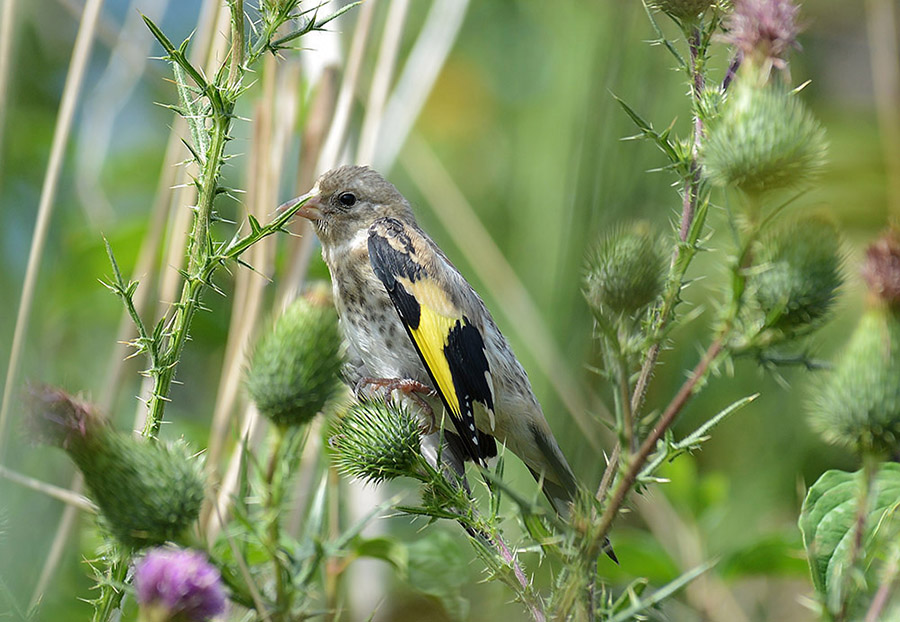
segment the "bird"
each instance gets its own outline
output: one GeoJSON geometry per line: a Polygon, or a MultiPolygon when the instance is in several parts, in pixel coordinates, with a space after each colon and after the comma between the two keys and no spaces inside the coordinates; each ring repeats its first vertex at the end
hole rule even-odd
{"type": "Polygon", "coordinates": [[[296,213],[309,220],[322,246],[322,255],[331,275],[334,301],[350,359],[350,381],[379,385],[420,396],[420,401],[435,402],[453,424],[442,431],[454,467],[462,474],[464,459],[483,465],[497,454],[497,442],[502,443],[525,463],[559,517],[568,518],[578,488],[576,479],[550,429],[526,373],[481,298],[428,234],[418,224],[408,200],[382,175],[368,166],[343,166],[323,173],[309,193],[281,205],[281,210],[305,202],[296,213]]]}

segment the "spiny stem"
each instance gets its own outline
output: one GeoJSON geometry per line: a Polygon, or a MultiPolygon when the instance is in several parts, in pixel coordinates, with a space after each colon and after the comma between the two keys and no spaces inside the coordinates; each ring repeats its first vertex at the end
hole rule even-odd
{"type": "Polygon", "coordinates": [[[687,178],[685,179],[682,201],[682,212],[679,233],[680,244],[676,246],[671,263],[672,273],[667,291],[658,313],[653,339],[645,357],[631,399],[631,410],[635,417],[640,413],[652,373],[658,359],[666,326],[670,320],[683,283],[685,274],[696,250],[688,240],[695,225],[696,213],[700,198],[701,183],[698,156],[704,129],[699,113],[700,98],[705,84],[704,65],[702,55],[700,28],[695,26],[691,31],[688,40],[690,52],[690,62],[689,69],[694,118],[691,152],[687,178]]]}
{"type": "Polygon", "coordinates": [[[722,331],[712,343],[662,415],[651,433],[644,441],[637,452],[630,461],[628,469],[614,490],[612,498],[606,507],[588,550],[590,558],[598,555],[601,550],[611,526],[624,502],[627,495],[635,483],[642,468],[659,441],[692,396],[697,386],[708,374],[712,363],[722,351],[725,343],[725,331],[722,331]]]}
{"type": "Polygon", "coordinates": [[[266,495],[265,508],[268,520],[267,533],[269,541],[269,547],[272,552],[272,563],[274,575],[276,599],[276,606],[273,618],[276,622],[286,619],[289,614],[289,596],[285,583],[285,572],[279,552],[281,535],[280,528],[280,507],[282,495],[282,483],[281,478],[276,483],[275,472],[280,463],[286,430],[280,426],[274,426],[274,439],[265,475],[266,495]]]}
{"type": "Polygon", "coordinates": [[[866,614],[865,622],[876,622],[881,619],[881,614],[889,599],[891,588],[897,576],[900,566],[898,558],[898,551],[895,546],[890,557],[880,585],[866,614]]]}
{"type": "Polygon", "coordinates": [[[109,555],[104,579],[99,582],[100,596],[93,602],[95,607],[92,622],[105,622],[110,619],[113,613],[121,604],[125,591],[124,587],[129,566],[129,556],[117,549],[109,555]]]}
{"type": "MultiPolygon", "coordinates": [[[[873,485],[879,469],[880,463],[878,457],[866,452],[862,458],[863,465],[862,474],[862,479],[857,502],[857,510],[854,518],[853,535],[850,552],[848,568],[853,570],[865,555],[865,548],[864,544],[866,524],[871,502],[873,485]]],[[[842,622],[847,619],[853,590],[847,589],[842,591],[843,596],[840,609],[835,618],[835,622],[842,622]]],[[[846,572],[843,576],[845,581],[851,576],[853,572],[846,572]]]]}
{"type": "Polygon", "coordinates": [[[160,354],[158,364],[150,371],[154,378],[154,386],[148,405],[149,411],[143,432],[144,436],[154,437],[158,435],[176,368],[188,336],[188,331],[201,298],[207,280],[211,275],[210,265],[213,260],[209,234],[209,226],[218,189],[218,182],[230,125],[233,104],[228,104],[225,113],[215,114],[209,151],[206,155],[201,176],[201,189],[188,245],[188,265],[180,299],[176,306],[165,346],[160,354]]]}
{"type": "Polygon", "coordinates": [[[633,415],[631,407],[630,385],[628,364],[625,355],[620,352],[617,358],[619,367],[618,374],[619,386],[623,428],[623,440],[629,454],[635,450],[635,428],[633,415]]]}
{"type": "Polygon", "coordinates": [[[502,559],[512,568],[514,575],[520,586],[523,600],[528,608],[535,622],[545,622],[546,617],[539,601],[534,597],[532,588],[518,562],[518,559],[512,553],[502,539],[499,534],[495,534],[492,540],[502,559]]]}
{"type": "Polygon", "coordinates": [[[230,0],[232,27],[231,53],[229,70],[228,85],[231,89],[235,89],[239,86],[242,75],[245,45],[244,13],[243,6],[243,0],[230,0]]]}

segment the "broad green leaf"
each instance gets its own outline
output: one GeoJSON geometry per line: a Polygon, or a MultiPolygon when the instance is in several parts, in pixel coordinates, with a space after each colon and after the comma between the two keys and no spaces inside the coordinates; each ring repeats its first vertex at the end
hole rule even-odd
{"type": "MultiPolygon", "coordinates": [[[[861,496],[862,471],[852,473],[832,470],[823,474],[809,490],[802,508],[799,524],[807,554],[814,584],[818,592],[826,596],[833,595],[841,588],[852,553],[858,504],[861,496]]],[[[870,501],[862,549],[859,554],[859,559],[868,559],[877,554],[879,545],[897,531],[898,525],[895,520],[895,510],[900,502],[900,464],[888,463],[882,465],[874,480],[869,496],[870,501]]]]}
{"type": "Polygon", "coordinates": [[[792,529],[789,533],[779,531],[763,535],[738,549],[731,551],[723,556],[718,566],[720,574],[727,579],[736,579],[753,576],[789,576],[802,577],[806,576],[807,566],[801,557],[796,554],[800,549],[801,545],[799,534],[792,529]]]}
{"type": "Polygon", "coordinates": [[[395,538],[387,537],[374,537],[372,538],[359,538],[353,544],[353,552],[360,557],[367,557],[381,560],[391,564],[401,577],[405,577],[408,569],[409,553],[406,545],[395,538]]]}
{"type": "Polygon", "coordinates": [[[463,548],[460,542],[445,531],[438,529],[430,529],[421,533],[419,538],[408,546],[409,564],[408,583],[417,590],[440,600],[450,617],[455,620],[468,619],[469,601],[462,596],[462,588],[471,581],[469,573],[470,557],[468,551],[463,548]]]}

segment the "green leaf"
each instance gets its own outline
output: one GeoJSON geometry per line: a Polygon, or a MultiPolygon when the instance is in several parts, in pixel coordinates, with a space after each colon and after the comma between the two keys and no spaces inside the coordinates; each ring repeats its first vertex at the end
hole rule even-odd
{"type": "Polygon", "coordinates": [[[470,557],[459,541],[443,530],[433,529],[426,532],[408,547],[409,563],[408,583],[420,592],[435,597],[442,603],[450,617],[455,620],[468,618],[469,603],[462,595],[462,587],[470,582],[469,571],[470,557]]]}
{"type": "Polygon", "coordinates": [[[640,131],[642,137],[646,138],[654,142],[673,164],[679,165],[683,164],[680,155],[668,139],[670,128],[661,133],[654,130],[652,124],[644,119],[623,100],[613,94],[613,98],[623,109],[640,131]]]}
{"type": "MultiPolygon", "coordinates": [[[[815,587],[818,592],[826,596],[834,595],[840,589],[850,565],[863,475],[862,471],[851,473],[831,469],[823,474],[809,490],[802,507],[799,523],[815,587]]],[[[896,533],[898,526],[895,520],[895,510],[900,504],[900,464],[887,463],[882,465],[873,482],[869,495],[870,503],[864,536],[863,549],[859,554],[859,559],[864,559],[865,550],[875,551],[874,540],[883,541],[896,533]]]]}
{"type": "Polygon", "coordinates": [[[791,533],[779,532],[764,535],[724,556],[719,565],[719,574],[728,579],[736,579],[755,576],[769,576],[804,577],[807,571],[807,564],[796,554],[802,545],[796,531],[791,529],[791,533]]]}
{"type": "Polygon", "coordinates": [[[407,577],[409,558],[409,553],[405,544],[397,539],[389,537],[376,537],[372,538],[360,538],[355,541],[352,551],[358,556],[378,559],[391,564],[401,577],[407,577]]]}
{"type": "Polygon", "coordinates": [[[248,219],[251,229],[252,235],[261,235],[262,231],[262,227],[258,220],[252,215],[248,215],[248,219]]]}
{"type": "Polygon", "coordinates": [[[623,622],[636,619],[637,615],[658,604],[671,596],[714,566],[714,562],[708,562],[690,570],[644,599],[640,593],[636,593],[632,600],[633,604],[625,610],[620,611],[608,621],[610,622],[623,622]]]}

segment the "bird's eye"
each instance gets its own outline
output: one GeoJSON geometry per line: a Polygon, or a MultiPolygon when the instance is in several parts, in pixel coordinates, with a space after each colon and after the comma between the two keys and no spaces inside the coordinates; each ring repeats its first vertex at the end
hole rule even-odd
{"type": "Polygon", "coordinates": [[[346,207],[352,207],[357,201],[357,197],[353,193],[349,192],[345,192],[340,195],[338,199],[341,204],[346,207]]]}

